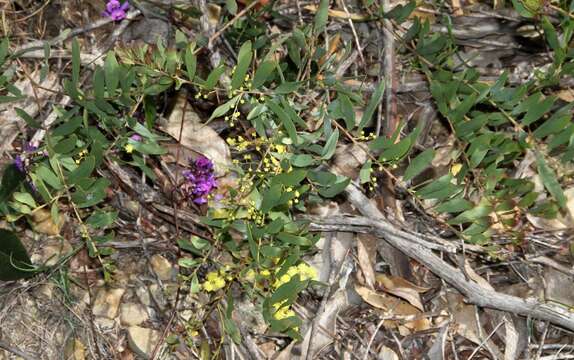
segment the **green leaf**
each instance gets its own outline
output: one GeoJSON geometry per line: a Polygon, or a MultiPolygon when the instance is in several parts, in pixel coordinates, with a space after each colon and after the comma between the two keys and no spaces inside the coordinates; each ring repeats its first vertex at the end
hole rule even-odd
{"type": "Polygon", "coordinates": [[[282,82],[275,90],[274,88],[274,93],[277,94],[289,94],[294,92],[298,90],[298,89],[301,85],[301,82],[282,82]]]}
{"type": "Polygon", "coordinates": [[[293,245],[306,246],[310,246],[313,244],[312,243],[308,238],[291,234],[283,232],[282,232],[277,235],[277,239],[278,239],[284,243],[293,245]]]}
{"type": "Polygon", "coordinates": [[[3,65],[8,54],[9,46],[9,41],[8,37],[4,37],[0,43],[0,66],[2,66],[3,65]]]}
{"type": "Polygon", "coordinates": [[[553,96],[547,97],[541,102],[529,108],[525,116],[522,121],[522,124],[526,126],[531,124],[539,119],[551,109],[553,105],[557,98],[553,96]]]}
{"type": "Polygon", "coordinates": [[[358,127],[361,131],[364,127],[370,121],[384,94],[385,88],[385,82],[381,81],[372,96],[364,112],[358,127]]]}
{"type": "MultiPolygon", "coordinates": [[[[531,18],[535,16],[537,11],[531,6],[527,6],[520,0],[511,0],[514,8],[518,13],[519,15],[527,18],[531,18]]],[[[539,0],[534,0],[534,2],[538,1],[539,0]]]]}
{"type": "Polygon", "coordinates": [[[344,191],[349,184],[351,180],[350,178],[343,177],[345,178],[341,181],[339,181],[327,188],[319,188],[318,191],[320,195],[327,198],[331,198],[339,194],[344,191]]]}
{"type": "Polygon", "coordinates": [[[188,240],[184,239],[180,239],[177,241],[178,245],[181,249],[192,253],[199,256],[203,256],[205,251],[209,249],[211,243],[207,240],[194,235],[188,240]]]}
{"type": "Polygon", "coordinates": [[[117,218],[119,213],[118,211],[109,211],[109,212],[98,210],[92,214],[86,221],[87,224],[94,228],[105,228],[113,224],[117,218]]]}
{"type": "Polygon", "coordinates": [[[492,206],[488,205],[479,205],[471,209],[465,211],[447,222],[452,225],[461,224],[469,222],[472,222],[481,218],[486,218],[493,210],[492,206]]]}
{"type": "Polygon", "coordinates": [[[253,89],[259,89],[269,78],[275,69],[276,65],[276,61],[265,61],[260,64],[256,72],[255,73],[254,78],[252,83],[253,89]]]}
{"type": "Polygon", "coordinates": [[[536,161],[539,174],[545,187],[557,202],[562,209],[567,210],[566,206],[567,200],[553,170],[549,167],[541,153],[536,152],[536,161]]]}
{"type": "Polygon", "coordinates": [[[419,174],[430,165],[435,155],[435,151],[432,149],[427,149],[412,160],[406,170],[403,177],[404,181],[408,181],[412,179],[419,174]]]}
{"type": "Polygon", "coordinates": [[[76,148],[76,144],[78,140],[76,135],[74,134],[68,138],[61,141],[54,146],[53,150],[57,153],[63,154],[68,153],[72,151],[76,148]]]}
{"type": "Polygon", "coordinates": [[[267,100],[266,104],[277,116],[281,122],[281,123],[287,132],[291,140],[294,144],[298,143],[297,137],[297,133],[296,128],[293,122],[287,113],[282,109],[280,105],[276,104],[273,100],[267,100]]]}
{"type": "Polygon", "coordinates": [[[37,207],[37,205],[33,197],[29,193],[21,192],[16,192],[13,194],[13,198],[17,201],[24,204],[28,205],[29,207],[33,209],[37,207]]]}
{"type": "Polygon", "coordinates": [[[302,291],[305,287],[305,283],[300,281],[298,275],[292,277],[288,283],[282,285],[277,289],[275,291],[271,297],[270,302],[271,305],[282,302],[287,300],[287,303],[291,302],[297,297],[298,293],[302,291]]]}
{"type": "Polygon", "coordinates": [[[196,71],[197,63],[197,58],[195,54],[194,55],[195,44],[192,43],[187,47],[184,58],[186,69],[187,76],[189,81],[194,81],[196,71]]]}
{"type": "Polygon", "coordinates": [[[82,125],[82,117],[78,116],[76,117],[71,118],[73,119],[67,121],[53,130],[51,131],[51,135],[54,136],[66,136],[71,134],[82,125]]]}
{"type": "Polygon", "coordinates": [[[212,90],[215,86],[219,80],[221,76],[225,71],[225,66],[221,65],[212,70],[212,71],[208,76],[202,86],[205,90],[212,90]]]}
{"type": "Polygon", "coordinates": [[[328,19],[329,1],[330,0],[321,0],[319,6],[317,13],[315,14],[314,23],[314,32],[316,35],[322,32],[324,29],[326,25],[328,19]]]}
{"type": "Polygon", "coordinates": [[[277,184],[272,186],[268,189],[262,194],[262,201],[261,205],[260,210],[265,213],[269,211],[274,207],[279,204],[281,198],[282,192],[282,184],[277,184]]]}
{"type": "Polygon", "coordinates": [[[321,154],[321,158],[324,160],[328,160],[329,159],[335,154],[336,148],[337,143],[339,138],[339,133],[338,129],[335,129],[331,134],[327,140],[325,145],[322,150],[321,154]]]}
{"type": "Polygon", "coordinates": [[[408,153],[413,142],[413,136],[408,136],[395,144],[394,144],[382,152],[379,158],[380,161],[393,161],[397,160],[401,158],[408,153]]]}
{"type": "Polygon", "coordinates": [[[39,178],[55,189],[58,190],[62,189],[63,187],[59,179],[49,168],[42,164],[37,168],[36,173],[39,178]]]}
{"type": "Polygon", "coordinates": [[[441,204],[435,208],[436,211],[442,213],[456,213],[467,210],[471,209],[474,205],[469,201],[463,198],[455,198],[441,204]]]}
{"type": "Polygon", "coordinates": [[[411,1],[406,5],[402,5],[400,4],[396,6],[391,10],[387,13],[384,14],[384,18],[389,19],[393,19],[399,24],[405,21],[412,12],[416,7],[416,1],[411,1]]]}
{"type": "Polygon", "coordinates": [[[557,51],[561,50],[561,48],[559,40],[555,29],[551,22],[549,20],[547,16],[542,17],[542,27],[544,31],[546,38],[546,39],[552,50],[557,51]]]}
{"type": "Polygon", "coordinates": [[[224,115],[228,112],[235,107],[241,98],[241,95],[236,96],[225,103],[217,107],[214,111],[210,117],[208,121],[210,121],[215,118],[220,117],[224,115]]]}
{"type": "Polygon", "coordinates": [[[114,95],[119,83],[120,71],[119,65],[113,51],[107,53],[106,59],[104,65],[104,71],[106,87],[109,95],[112,96],[114,95]]]}
{"type": "Polygon", "coordinates": [[[253,54],[251,41],[246,41],[241,47],[238,54],[238,61],[234,72],[232,77],[231,84],[232,89],[236,89],[240,87],[243,83],[251,62],[253,54]]]}
{"type": "Polygon", "coordinates": [[[280,184],[289,187],[297,186],[304,180],[307,175],[307,170],[297,169],[290,172],[283,173],[278,175],[274,176],[271,181],[271,185],[280,184]]]}
{"type": "Polygon", "coordinates": [[[25,121],[29,127],[36,129],[37,129],[41,128],[41,124],[39,123],[33,118],[24,110],[20,108],[15,107],[14,109],[17,115],[25,121]]]}
{"type": "Polygon", "coordinates": [[[95,168],[96,161],[94,156],[89,156],[82,160],[82,161],[78,167],[68,175],[68,180],[70,184],[75,184],[81,179],[89,177],[95,168]]]}
{"type": "Polygon", "coordinates": [[[360,169],[359,176],[360,183],[363,184],[367,183],[371,181],[372,169],[372,162],[371,160],[367,160],[360,169]]]}
{"type": "Polygon", "coordinates": [[[14,192],[26,178],[25,174],[19,170],[14,164],[8,164],[4,169],[0,185],[0,204],[8,200],[14,192]]]}
{"type": "Polygon", "coordinates": [[[78,87],[80,70],[81,65],[80,54],[79,44],[78,43],[77,38],[74,38],[72,42],[72,85],[77,88],[78,87]]]}
{"type": "Polygon", "coordinates": [[[311,165],[314,163],[314,159],[311,155],[307,154],[295,154],[291,159],[291,164],[296,167],[306,167],[311,165]]]}
{"type": "Polygon", "coordinates": [[[235,0],[225,0],[227,10],[228,10],[230,14],[235,15],[237,12],[237,8],[238,10],[237,4],[235,0]]]}
{"type": "Polygon", "coordinates": [[[31,261],[26,250],[16,235],[11,231],[0,229],[0,280],[5,281],[12,281],[32,276],[34,273],[30,271],[25,271],[21,269],[30,269],[32,266],[31,261]]]}
{"type": "Polygon", "coordinates": [[[83,208],[90,207],[97,204],[106,198],[106,189],[110,184],[109,180],[103,178],[99,178],[88,190],[84,190],[80,188],[76,190],[76,192],[72,194],[72,199],[76,204],[79,208],[83,208]]]}

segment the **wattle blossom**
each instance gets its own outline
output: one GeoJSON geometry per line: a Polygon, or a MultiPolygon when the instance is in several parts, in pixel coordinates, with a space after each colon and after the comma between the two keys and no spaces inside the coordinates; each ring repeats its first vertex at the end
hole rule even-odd
{"type": "Polygon", "coordinates": [[[183,185],[182,188],[186,196],[198,204],[202,204],[207,203],[208,197],[213,190],[217,187],[217,181],[214,174],[214,167],[212,162],[207,158],[202,156],[191,162],[190,170],[186,170],[182,173],[186,181],[183,185]]]}
{"type": "Polygon", "coordinates": [[[129,7],[129,3],[130,2],[126,1],[122,4],[120,4],[119,0],[109,0],[106,5],[106,9],[103,13],[103,16],[109,17],[115,21],[123,20],[127,16],[126,12],[129,7]]]}

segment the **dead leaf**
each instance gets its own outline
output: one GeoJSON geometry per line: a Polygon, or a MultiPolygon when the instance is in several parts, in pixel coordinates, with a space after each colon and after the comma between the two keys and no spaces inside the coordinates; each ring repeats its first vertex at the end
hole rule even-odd
{"type": "Polygon", "coordinates": [[[185,105],[187,101],[185,92],[180,92],[177,97],[176,104],[168,119],[167,125],[162,126],[162,130],[177,140],[180,138],[180,130],[181,132],[181,144],[190,149],[209,158],[215,164],[215,172],[217,176],[221,176],[225,174],[231,165],[231,156],[229,148],[226,142],[219,136],[215,130],[203,123],[197,114],[189,104],[185,105]],[[183,119],[183,129],[182,126],[182,117],[183,119]],[[185,107],[185,116],[183,113],[185,107]]]}
{"type": "MultiPolygon", "coordinates": [[[[328,12],[328,16],[348,20],[346,19],[350,19],[356,21],[364,21],[369,19],[369,15],[363,14],[348,13],[342,10],[329,9],[328,12]]],[[[308,5],[303,8],[305,9],[313,13],[313,14],[317,12],[319,6],[315,5],[308,5]]]]}
{"type": "MultiPolygon", "coordinates": [[[[430,321],[426,318],[417,316],[422,313],[419,309],[400,299],[386,294],[380,293],[363,286],[357,285],[354,288],[364,301],[373,306],[384,311],[386,315],[390,316],[405,317],[408,319],[403,325],[405,327],[416,332],[428,329],[431,325],[430,321]],[[413,320],[409,320],[412,316],[413,320]]],[[[387,320],[382,323],[385,328],[395,328],[399,326],[399,322],[396,320],[387,320]]]]}
{"type": "Polygon", "coordinates": [[[574,281],[572,281],[572,277],[552,268],[547,267],[544,272],[544,280],[546,285],[545,294],[545,298],[547,301],[551,301],[565,305],[570,307],[574,306],[574,281]]]}
{"type": "MultiPolygon", "coordinates": [[[[50,211],[43,208],[40,208],[33,212],[32,217],[32,221],[34,230],[39,233],[49,235],[58,235],[60,232],[61,224],[56,224],[53,220],[50,211]]],[[[60,219],[60,223],[62,222],[60,219]]]]}
{"type": "Polygon", "coordinates": [[[381,286],[384,291],[408,301],[412,305],[424,312],[424,309],[419,294],[428,291],[429,289],[415,285],[400,277],[392,276],[387,276],[383,274],[379,274],[376,276],[377,284],[381,286]]]}
{"type": "Polygon", "coordinates": [[[386,346],[383,346],[379,352],[378,357],[383,360],[399,360],[399,356],[390,348],[386,346]]]}
{"type": "Polygon", "coordinates": [[[358,175],[361,167],[368,159],[368,155],[365,149],[365,147],[358,144],[349,144],[337,147],[335,154],[333,167],[334,167],[338,174],[346,176],[354,180],[358,175]]]}
{"type": "Polygon", "coordinates": [[[357,253],[359,266],[361,270],[364,277],[365,283],[369,288],[374,289],[375,281],[376,281],[374,268],[376,260],[377,242],[377,238],[371,235],[367,234],[357,234],[357,253]]]}
{"type": "Polygon", "coordinates": [[[564,101],[569,103],[574,101],[574,89],[563,89],[565,90],[561,90],[555,93],[555,96],[564,101]]]}
{"type": "Polygon", "coordinates": [[[25,96],[23,100],[12,102],[3,106],[5,110],[2,114],[2,119],[0,122],[0,138],[2,138],[0,145],[0,156],[5,151],[11,149],[12,143],[15,139],[24,123],[24,121],[17,114],[15,109],[20,108],[33,118],[37,116],[47,100],[55,95],[60,89],[56,73],[48,73],[44,81],[40,82],[40,70],[37,70],[24,79],[18,81],[14,84],[21,92],[25,96]]]}
{"type": "Polygon", "coordinates": [[[453,316],[454,323],[457,333],[476,344],[480,344],[481,340],[478,335],[479,333],[479,324],[477,323],[476,308],[474,305],[465,304],[464,299],[460,294],[448,293],[446,296],[448,303],[449,311],[453,316]]]}
{"type": "Polygon", "coordinates": [[[319,65],[322,66],[331,56],[338,48],[341,41],[341,37],[339,33],[337,33],[329,42],[329,48],[328,52],[323,55],[319,60],[319,65]]]}

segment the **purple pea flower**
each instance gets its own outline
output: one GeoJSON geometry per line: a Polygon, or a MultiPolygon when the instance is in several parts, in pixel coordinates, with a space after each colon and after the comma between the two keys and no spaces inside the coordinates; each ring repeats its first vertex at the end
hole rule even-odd
{"type": "Polygon", "coordinates": [[[197,204],[203,204],[207,203],[209,194],[217,187],[217,181],[214,174],[214,167],[212,162],[207,158],[202,156],[191,162],[190,170],[186,170],[182,173],[186,181],[183,185],[182,188],[187,197],[194,201],[197,204]]]}
{"type": "Polygon", "coordinates": [[[38,146],[36,146],[31,143],[26,143],[24,146],[24,152],[31,153],[36,152],[38,150],[38,146]]]}
{"type": "Polygon", "coordinates": [[[135,134],[131,136],[130,135],[130,139],[134,141],[138,142],[142,141],[142,137],[140,135],[136,134],[135,134]]]}
{"type": "Polygon", "coordinates": [[[26,173],[26,170],[23,158],[19,155],[16,155],[16,156],[14,160],[14,164],[19,171],[23,173],[26,173]]]}
{"type": "Polygon", "coordinates": [[[126,12],[129,7],[129,3],[130,2],[126,1],[122,4],[120,4],[119,0],[109,0],[106,5],[106,9],[103,13],[103,16],[111,17],[110,18],[115,21],[119,21],[126,18],[126,12]]]}

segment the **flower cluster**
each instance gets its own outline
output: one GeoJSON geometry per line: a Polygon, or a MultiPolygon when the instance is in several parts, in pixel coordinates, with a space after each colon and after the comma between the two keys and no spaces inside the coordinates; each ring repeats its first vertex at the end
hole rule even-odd
{"type": "Polygon", "coordinates": [[[106,9],[103,13],[103,16],[109,17],[115,21],[119,21],[125,19],[127,14],[126,13],[129,7],[129,3],[127,0],[122,4],[120,4],[119,0],[109,0],[106,5],[106,9]]]}
{"type": "Polygon", "coordinates": [[[295,315],[294,311],[289,307],[291,306],[284,306],[284,305],[285,304],[283,302],[272,304],[275,309],[275,313],[273,315],[276,320],[282,320],[287,318],[294,317],[295,315]]]}
{"type": "Polygon", "coordinates": [[[217,182],[214,173],[214,167],[212,162],[208,158],[201,156],[191,163],[191,168],[183,172],[183,175],[186,181],[183,185],[182,188],[185,194],[197,204],[202,204],[206,203],[210,194],[217,186],[217,182]]]}
{"type": "Polygon", "coordinates": [[[287,272],[280,277],[276,279],[273,285],[276,288],[278,288],[284,284],[288,283],[294,275],[299,275],[301,281],[310,280],[316,280],[318,277],[317,270],[313,267],[304,263],[302,263],[296,266],[291,266],[287,271],[287,272]]]}
{"type": "Polygon", "coordinates": [[[209,272],[206,277],[206,281],[204,282],[202,286],[204,290],[208,292],[212,292],[216,291],[225,287],[225,278],[217,271],[212,271],[214,272],[209,272]]]}

